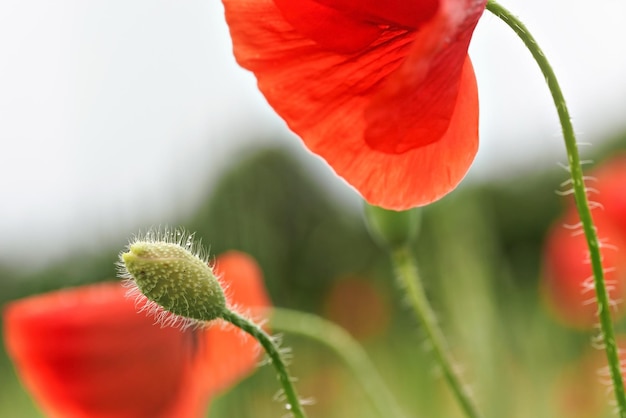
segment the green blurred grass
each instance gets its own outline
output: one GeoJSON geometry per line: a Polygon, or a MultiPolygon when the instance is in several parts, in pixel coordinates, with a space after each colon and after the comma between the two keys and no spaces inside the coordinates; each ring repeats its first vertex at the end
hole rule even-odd
{"type": "MultiPolygon", "coordinates": [[[[555,323],[543,310],[538,295],[542,242],[546,230],[561,211],[561,200],[554,193],[567,174],[558,168],[521,179],[512,179],[460,189],[443,200],[423,209],[423,225],[415,250],[425,285],[465,377],[487,417],[561,417],[562,371],[575,367],[590,349],[589,334],[568,330],[555,323]]],[[[416,322],[404,305],[394,283],[388,258],[369,238],[360,214],[335,203],[286,150],[250,150],[235,167],[225,173],[218,186],[190,218],[180,220],[180,224],[201,237],[214,255],[235,248],[255,256],[264,271],[271,296],[276,305],[325,315],[324,302],[336,279],[350,275],[374,282],[382,292],[391,296],[391,325],[381,334],[363,343],[408,414],[417,417],[458,417],[462,416],[436,372],[416,322]]],[[[327,349],[315,342],[287,335],[284,341],[295,350],[292,368],[303,396],[313,396],[317,403],[309,408],[311,417],[374,417],[358,385],[327,349]]],[[[55,289],[108,279],[115,274],[113,266],[120,248],[105,248],[98,257],[76,257],[26,277],[12,271],[3,271],[0,286],[0,302],[55,289]]],[[[280,403],[271,400],[279,389],[272,370],[265,366],[232,390],[212,401],[211,417],[278,417],[285,413],[280,403]]],[[[39,413],[19,384],[3,350],[0,354],[0,417],[38,417],[39,413]]],[[[609,416],[605,401],[590,417],[609,416]]],[[[582,381],[583,385],[594,386],[594,382],[582,381]]]]}

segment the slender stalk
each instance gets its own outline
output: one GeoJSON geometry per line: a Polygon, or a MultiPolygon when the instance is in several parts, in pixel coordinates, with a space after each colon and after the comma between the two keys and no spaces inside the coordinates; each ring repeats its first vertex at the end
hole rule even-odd
{"type": "Polygon", "coordinates": [[[278,378],[282,386],[288,403],[287,408],[295,418],[307,418],[303,409],[285,363],[280,353],[280,349],[274,340],[260,327],[246,318],[230,310],[224,310],[221,317],[249,334],[257,340],[265,350],[278,374],[278,378]]]}
{"type": "Polygon", "coordinates": [[[567,106],[559,84],[551,66],[537,43],[523,23],[519,20],[506,9],[493,0],[489,0],[486,7],[491,12],[503,21],[519,36],[531,53],[543,73],[553,98],[561,125],[568,157],[571,178],[573,182],[574,193],[576,204],[587,242],[593,271],[601,330],[620,417],[626,418],[626,395],[620,367],[613,325],[610,313],[609,299],[604,278],[604,272],[601,260],[600,249],[596,230],[594,226],[584,182],[582,168],[575,136],[567,106]]]}
{"type": "Polygon", "coordinates": [[[415,261],[409,249],[405,246],[400,246],[392,251],[392,258],[398,281],[406,291],[408,300],[423,328],[433,348],[433,352],[447,382],[456,398],[466,415],[470,418],[480,418],[481,416],[453,368],[451,357],[444,335],[438,326],[435,315],[428,301],[419,277],[415,261]]]}
{"type": "Polygon", "coordinates": [[[355,377],[361,384],[366,395],[381,417],[394,417],[401,418],[406,416],[385,384],[364,350],[344,329],[333,323],[315,315],[281,308],[272,309],[270,322],[272,327],[278,330],[309,337],[330,348],[337,354],[350,369],[355,377]]]}

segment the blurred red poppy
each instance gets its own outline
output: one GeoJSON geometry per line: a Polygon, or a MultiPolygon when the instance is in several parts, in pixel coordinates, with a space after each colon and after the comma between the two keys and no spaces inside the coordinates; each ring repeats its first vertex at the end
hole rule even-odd
{"type": "MultiPolygon", "coordinates": [[[[566,215],[556,223],[548,233],[544,256],[544,276],[542,284],[545,297],[551,309],[562,322],[577,327],[588,328],[597,322],[597,304],[588,302],[594,295],[593,289],[589,287],[592,280],[592,270],[588,261],[586,240],[579,227],[576,235],[572,229],[565,229],[562,224],[577,225],[579,220],[572,197],[566,200],[568,208],[566,215]]],[[[590,201],[600,205],[592,205],[592,213],[602,247],[601,252],[606,273],[607,286],[611,300],[620,301],[626,296],[626,154],[620,154],[605,161],[588,174],[586,183],[590,201]]],[[[626,311],[620,303],[613,313],[622,317],[626,311]]]]}
{"type": "Polygon", "coordinates": [[[626,154],[622,153],[604,162],[589,175],[596,179],[587,183],[589,187],[596,189],[598,193],[590,194],[590,199],[602,204],[604,213],[626,238],[626,154]]]}
{"type": "Polygon", "coordinates": [[[270,104],[312,151],[325,159],[339,175],[358,190],[368,202],[385,208],[399,210],[427,204],[450,192],[463,178],[472,162],[478,147],[478,102],[476,81],[467,50],[474,29],[484,9],[487,0],[223,0],[237,61],[256,75],[260,89],[270,104]]]}
{"type": "Polygon", "coordinates": [[[331,320],[346,329],[355,338],[363,341],[381,336],[388,328],[391,318],[390,307],[384,294],[372,282],[360,277],[348,276],[343,278],[336,280],[326,297],[324,305],[324,314],[331,320]]]}
{"type": "MultiPolygon", "coordinates": [[[[544,251],[544,265],[542,285],[543,296],[551,311],[563,324],[578,328],[589,328],[598,323],[592,269],[588,259],[588,251],[585,237],[580,227],[571,228],[579,223],[579,216],[572,206],[568,213],[554,225],[548,233],[544,251]]],[[[605,277],[610,298],[617,303],[622,301],[626,291],[626,239],[601,209],[595,209],[592,214],[601,244],[601,254],[606,271],[605,277]]],[[[614,316],[622,316],[626,312],[620,302],[613,311],[614,316]]]]}
{"type": "MultiPolygon", "coordinates": [[[[126,289],[119,283],[104,283],[60,291],[16,301],[7,305],[4,311],[4,333],[7,349],[25,386],[29,389],[47,416],[69,418],[145,418],[150,417],[179,418],[204,416],[210,396],[230,386],[253,370],[258,359],[257,343],[233,328],[219,326],[191,329],[162,328],[154,324],[154,319],[138,312],[134,301],[125,297],[126,289]]],[[[218,268],[229,287],[231,302],[245,308],[269,306],[269,300],[264,288],[260,271],[248,256],[237,253],[229,253],[218,258],[218,268]]]]}

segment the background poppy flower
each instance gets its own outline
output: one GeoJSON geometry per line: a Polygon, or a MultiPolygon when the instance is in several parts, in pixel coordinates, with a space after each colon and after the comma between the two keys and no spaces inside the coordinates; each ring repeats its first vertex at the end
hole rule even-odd
{"type": "MultiPolygon", "coordinates": [[[[587,244],[583,234],[574,234],[574,230],[565,228],[562,224],[577,225],[579,221],[573,198],[567,198],[568,211],[565,216],[554,225],[548,234],[545,247],[544,275],[542,285],[548,304],[557,317],[567,324],[585,328],[597,323],[596,311],[598,305],[585,303],[594,295],[591,289],[583,292],[584,282],[592,280],[592,271],[587,259],[587,244]]],[[[599,204],[591,210],[601,244],[605,244],[601,251],[609,295],[613,300],[620,301],[626,296],[626,154],[620,154],[604,162],[588,174],[587,182],[589,200],[599,204]]],[[[621,306],[617,313],[622,316],[625,310],[621,306]]]]}
{"type": "MultiPolygon", "coordinates": [[[[575,226],[579,219],[573,206],[564,218],[556,222],[548,234],[545,246],[543,279],[541,283],[544,298],[554,316],[563,323],[578,328],[589,328],[598,322],[594,290],[591,286],[593,278],[592,269],[588,259],[587,243],[584,235],[564,226],[564,224],[575,226]]],[[[614,301],[622,301],[626,293],[626,256],[623,252],[626,244],[626,239],[600,209],[594,209],[593,215],[599,238],[603,244],[601,254],[606,271],[605,277],[610,298],[614,301]]],[[[624,310],[620,303],[613,312],[615,316],[623,316],[624,310]]]]}
{"type": "Polygon", "coordinates": [[[391,320],[391,312],[389,304],[384,294],[371,282],[361,277],[349,276],[336,280],[327,295],[324,305],[325,316],[329,319],[348,331],[353,337],[362,341],[379,337],[387,331],[391,320]]]}
{"type": "MultiPolygon", "coordinates": [[[[10,303],[4,310],[4,334],[8,351],[23,382],[48,416],[65,418],[82,417],[98,418],[191,417],[203,416],[210,396],[234,383],[255,368],[259,350],[255,341],[227,325],[184,330],[156,326],[153,318],[137,312],[135,302],[125,297],[126,289],[119,283],[103,283],[36,296],[10,303]]],[[[219,271],[229,288],[230,302],[245,308],[270,306],[258,267],[248,256],[238,253],[230,253],[218,258],[219,271]]]]}
{"type": "Polygon", "coordinates": [[[366,0],[223,0],[236,58],[240,64],[256,75],[259,88],[270,104],[312,151],[325,159],[337,173],[358,190],[369,203],[398,210],[431,203],[451,191],[463,178],[472,162],[478,147],[478,100],[475,76],[467,51],[474,28],[485,7],[486,0],[393,0],[382,2],[366,0]]]}
{"type": "Polygon", "coordinates": [[[626,154],[622,153],[604,162],[589,175],[596,180],[592,182],[587,182],[589,186],[597,190],[597,193],[591,194],[589,199],[601,203],[606,216],[619,230],[626,238],[626,154]]]}

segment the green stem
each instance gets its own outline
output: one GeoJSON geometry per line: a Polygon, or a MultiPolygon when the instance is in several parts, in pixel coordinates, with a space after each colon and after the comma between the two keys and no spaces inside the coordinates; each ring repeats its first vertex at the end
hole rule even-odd
{"type": "Polygon", "coordinates": [[[287,408],[295,418],[307,418],[303,409],[285,363],[280,353],[280,349],[275,341],[260,327],[246,318],[230,310],[225,310],[220,317],[231,323],[249,334],[259,342],[265,350],[278,374],[278,378],[282,386],[288,403],[287,408]]]}
{"type": "Polygon", "coordinates": [[[620,417],[626,418],[626,395],[619,363],[619,359],[610,310],[609,299],[605,283],[597,233],[594,226],[585,187],[582,168],[575,136],[566,103],[554,72],[541,49],[524,24],[520,21],[506,9],[493,0],[489,0],[486,7],[491,12],[502,20],[519,36],[531,53],[543,73],[555,103],[561,125],[566,147],[576,204],[587,242],[593,271],[601,330],[620,417]]]}
{"type": "Polygon", "coordinates": [[[465,388],[453,369],[451,357],[443,334],[437,324],[435,315],[428,301],[419,277],[414,259],[408,247],[402,246],[392,250],[392,259],[400,285],[406,290],[409,302],[422,326],[433,348],[434,354],[446,380],[466,415],[471,418],[477,418],[481,417],[465,388]]]}
{"type": "Polygon", "coordinates": [[[330,348],[338,355],[351,370],[353,374],[361,384],[370,401],[381,417],[406,417],[364,350],[344,329],[333,323],[314,315],[286,309],[274,308],[271,315],[271,326],[276,329],[309,337],[330,348]]]}

